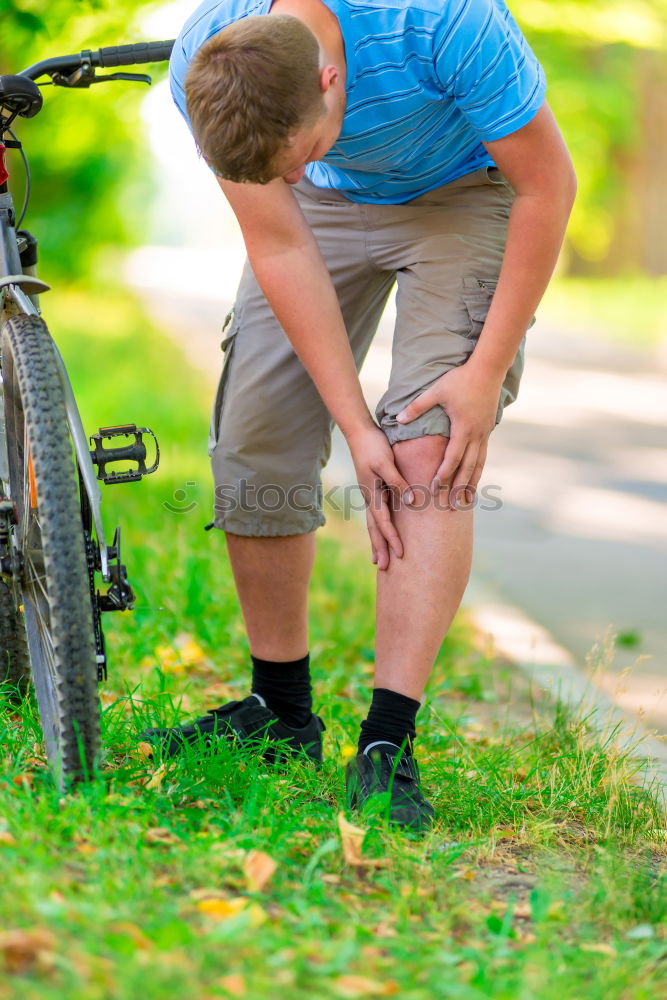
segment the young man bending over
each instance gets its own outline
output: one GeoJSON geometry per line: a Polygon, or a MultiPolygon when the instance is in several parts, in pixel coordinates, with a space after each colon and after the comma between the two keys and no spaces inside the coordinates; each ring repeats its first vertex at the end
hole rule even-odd
{"type": "Polygon", "coordinates": [[[249,256],[222,344],[227,353],[214,409],[210,450],[217,495],[215,525],[224,531],[253,658],[252,694],[185,726],[147,734],[170,754],[192,739],[247,738],[259,733],[320,760],[323,725],[311,712],[306,602],[318,527],[323,523],[318,489],[334,420],[346,438],[367,504],[368,529],[378,574],[375,690],[346,782],[353,804],[389,788],[392,820],[417,830],[430,826],[434,811],[422,793],[412,754],[416,712],[434,660],[464,593],[471,561],[472,499],[483,468],[489,436],[519,388],[525,334],[554,269],[576,189],[571,161],[545,98],[544,74],[502,0],[240,0],[206,0],[188,20],[173,50],[171,73],[173,95],[240,223],[249,256]],[[391,381],[372,418],[365,404],[357,375],[394,282],[398,287],[391,381]]]}

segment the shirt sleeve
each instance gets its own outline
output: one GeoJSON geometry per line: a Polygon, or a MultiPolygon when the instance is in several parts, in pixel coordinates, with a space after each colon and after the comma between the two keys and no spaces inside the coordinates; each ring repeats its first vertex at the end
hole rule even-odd
{"type": "Polygon", "coordinates": [[[172,51],[169,67],[169,81],[172,98],[188,127],[191,129],[191,125],[186,108],[186,99],[184,81],[189,66],[178,40],[177,40],[172,51]]]}
{"type": "Polygon", "coordinates": [[[437,83],[444,93],[453,101],[482,140],[491,141],[502,138],[518,130],[532,119],[544,101],[547,84],[543,70],[503,0],[453,0],[446,5],[447,16],[434,38],[434,61],[437,83]]]}

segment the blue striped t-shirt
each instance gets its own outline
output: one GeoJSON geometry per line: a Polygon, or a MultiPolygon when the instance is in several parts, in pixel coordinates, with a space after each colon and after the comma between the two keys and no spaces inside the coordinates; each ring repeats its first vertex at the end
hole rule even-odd
{"type": "MultiPolygon", "coordinates": [[[[544,73],[503,0],[323,0],[340,22],[347,65],[346,108],[340,137],[322,160],[307,165],[306,175],[317,187],[337,189],[354,202],[401,204],[492,162],[482,142],[504,138],[530,121],[543,102],[546,88],[544,73]]],[[[204,0],[186,23],[175,44],[170,65],[171,90],[175,101],[187,121],[184,82],[191,59],[208,39],[229,24],[248,16],[268,14],[272,0],[204,0]]]]}

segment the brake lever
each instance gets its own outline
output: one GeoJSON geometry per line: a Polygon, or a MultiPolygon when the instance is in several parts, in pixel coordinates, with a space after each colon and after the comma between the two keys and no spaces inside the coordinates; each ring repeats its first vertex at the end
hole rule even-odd
{"type": "Polygon", "coordinates": [[[118,80],[134,82],[140,82],[145,83],[150,86],[152,83],[152,77],[146,74],[139,74],[120,72],[109,74],[102,76],[94,76],[90,82],[93,83],[98,83],[118,80]]]}
{"type": "Polygon", "coordinates": [[[81,89],[88,88],[93,84],[119,80],[133,82],[139,82],[151,85],[152,79],[149,75],[120,72],[100,76],[96,75],[94,67],[89,63],[85,63],[70,74],[53,73],[51,78],[53,85],[73,89],[81,89]]]}

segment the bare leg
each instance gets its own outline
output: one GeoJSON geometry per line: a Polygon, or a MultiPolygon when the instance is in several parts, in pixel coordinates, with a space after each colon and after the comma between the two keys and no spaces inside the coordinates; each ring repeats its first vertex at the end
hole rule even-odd
{"type": "Polygon", "coordinates": [[[315,554],[315,533],[281,537],[246,537],[227,533],[226,538],[231,564],[245,622],[252,654],[258,658],[278,662],[292,661],[304,657],[308,650],[308,630],[307,607],[308,587],[315,554]]]}
{"type": "MultiPolygon", "coordinates": [[[[417,700],[421,698],[436,655],[460,603],[469,576],[472,550],[472,511],[442,509],[446,498],[444,494],[440,503],[426,502],[425,489],[415,490],[417,510],[403,506],[395,514],[395,523],[404,545],[404,559],[391,558],[387,571],[378,571],[375,686],[392,690],[417,700]]],[[[449,439],[441,436],[429,436],[397,443],[393,449],[398,468],[410,484],[427,488],[441,462],[449,439]]]]}

